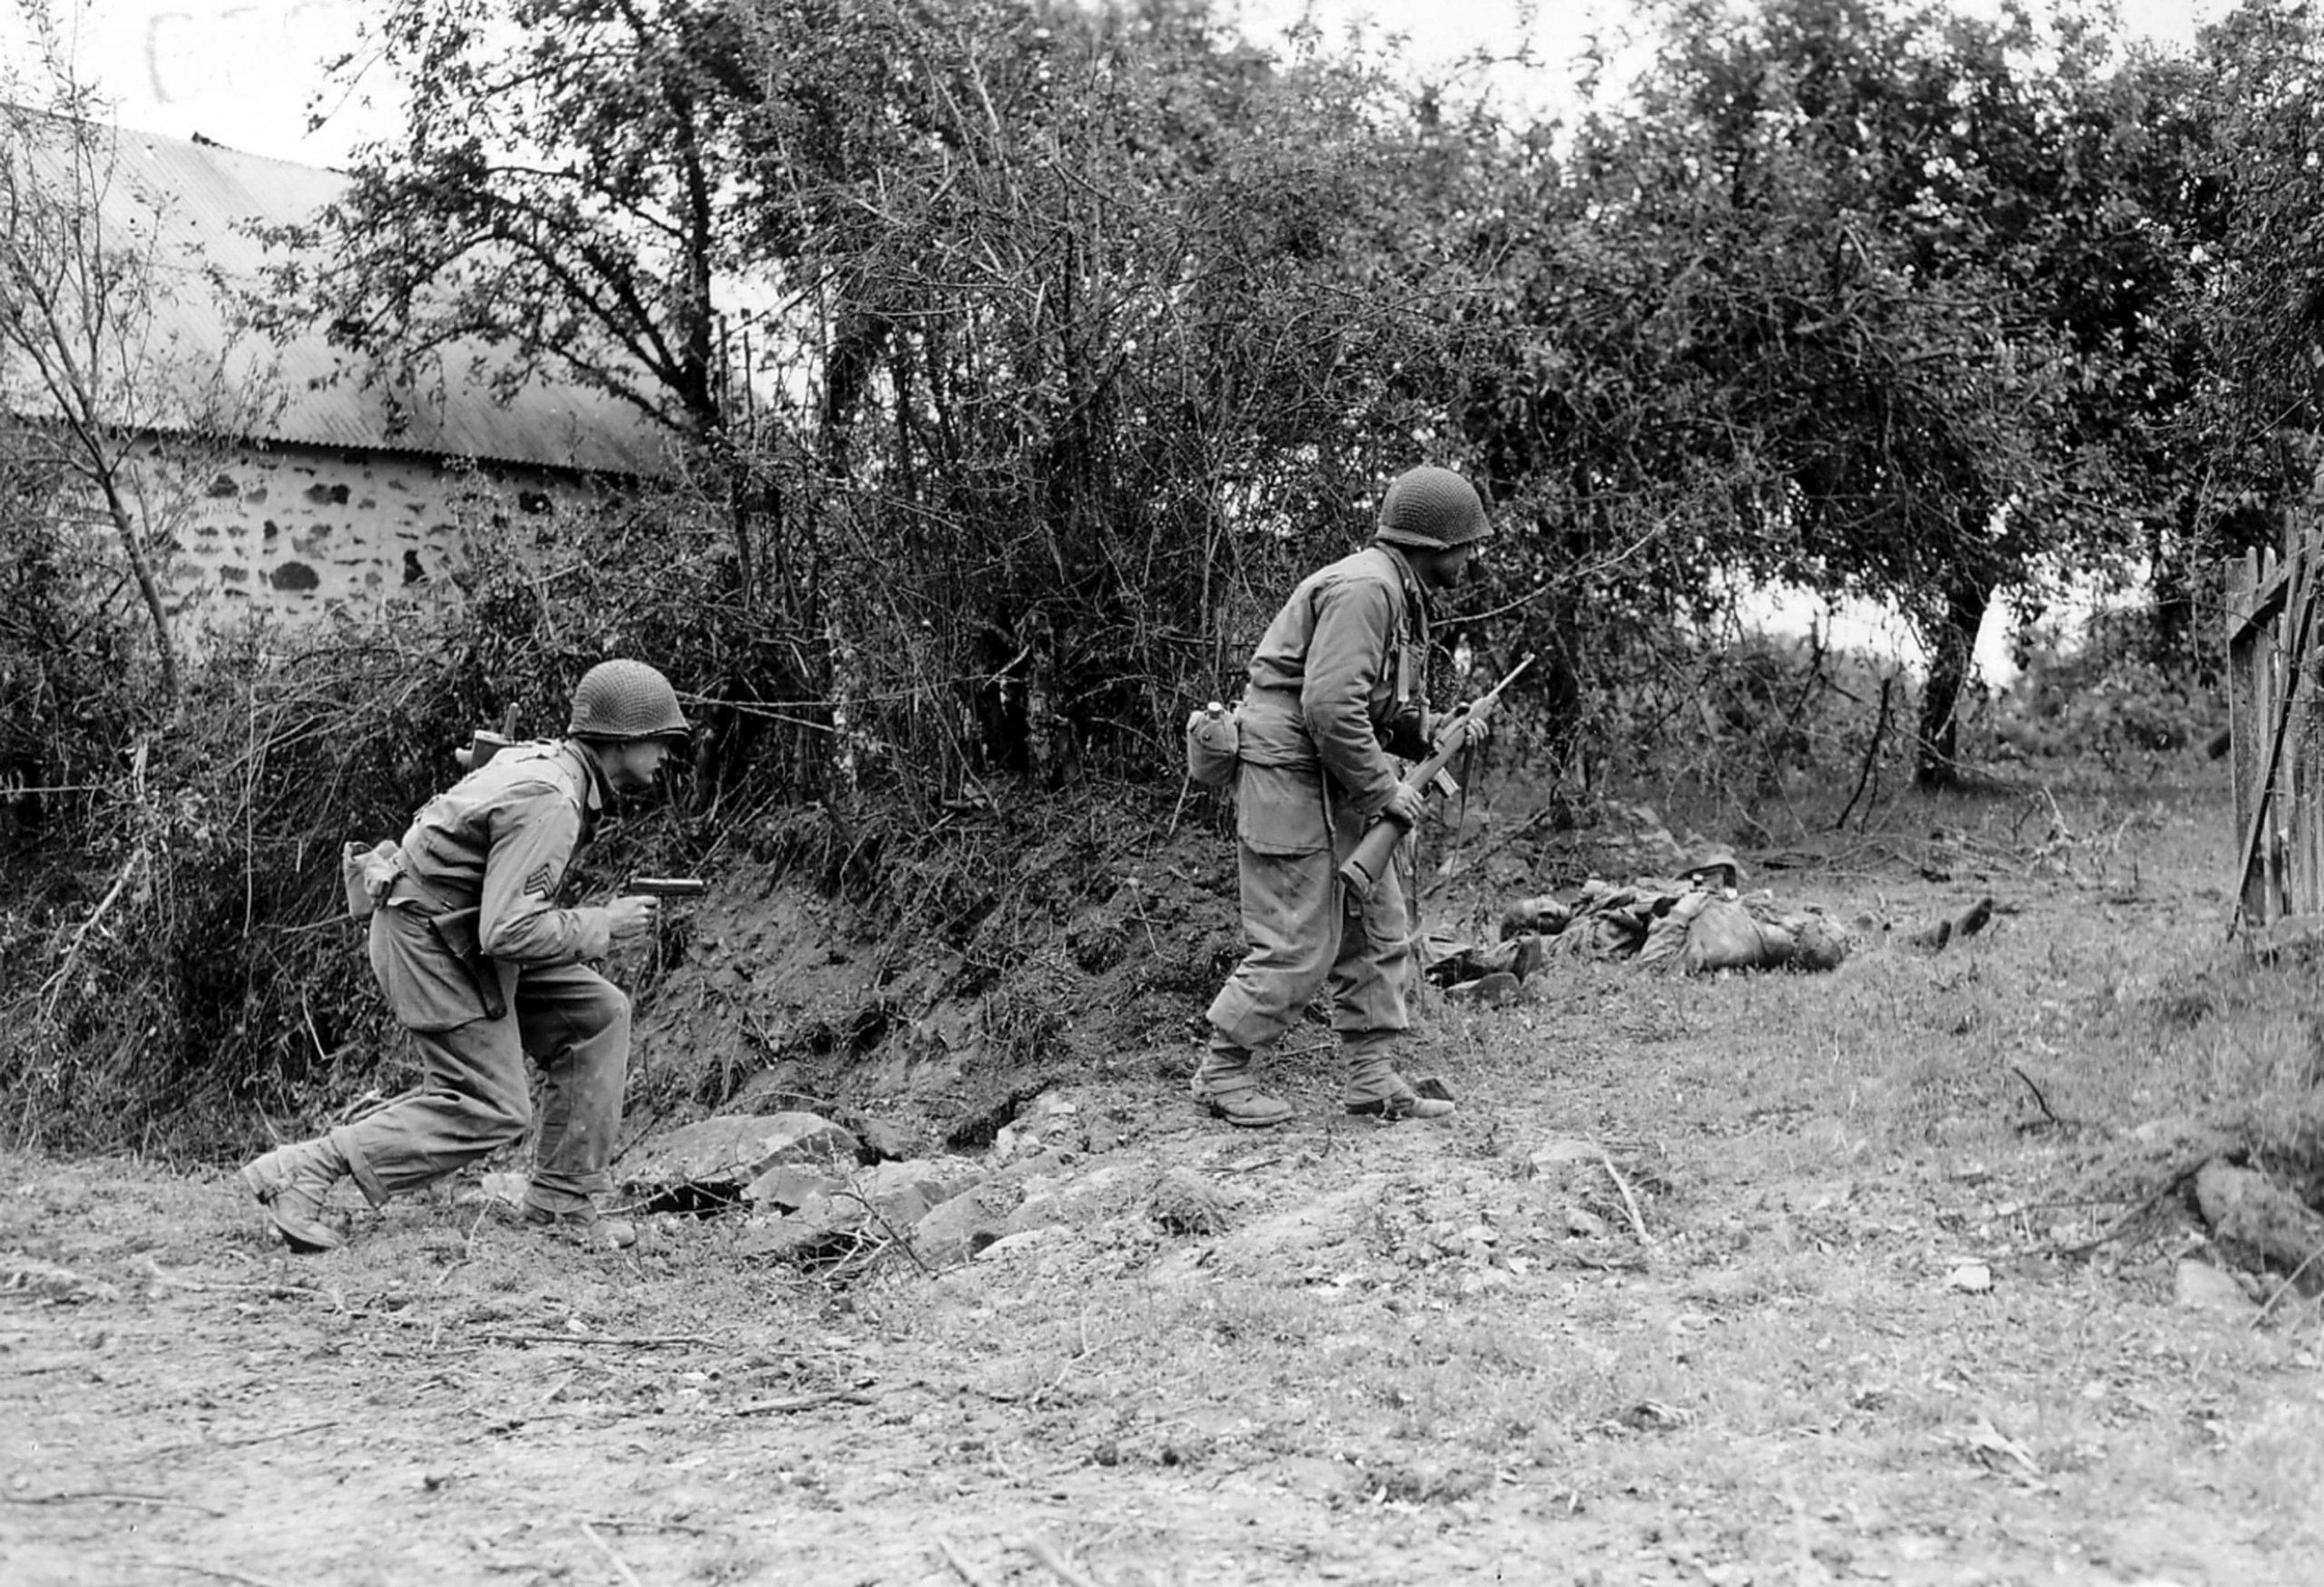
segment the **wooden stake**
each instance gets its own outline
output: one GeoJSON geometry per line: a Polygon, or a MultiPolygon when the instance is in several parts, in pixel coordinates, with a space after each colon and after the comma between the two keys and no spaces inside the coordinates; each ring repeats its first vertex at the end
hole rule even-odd
{"type": "MultiPolygon", "coordinates": [[[[2285,736],[2290,723],[2298,677],[2297,661],[2306,651],[2317,597],[2306,557],[2293,569],[2292,593],[2287,599],[2287,618],[2296,606],[2297,616],[2278,697],[2272,701],[2272,724],[2268,750],[2256,787],[2256,798],[2243,841],[2238,881],[2238,905],[2230,919],[2230,934],[2248,914],[2254,868],[2261,860],[2262,840],[2268,827],[2285,736]]],[[[2261,912],[2264,917],[2269,902],[2280,905],[2280,874],[2272,877],[2277,886],[2263,885],[2261,912]]],[[[2250,923],[2264,927],[2265,918],[2250,923]]]]}

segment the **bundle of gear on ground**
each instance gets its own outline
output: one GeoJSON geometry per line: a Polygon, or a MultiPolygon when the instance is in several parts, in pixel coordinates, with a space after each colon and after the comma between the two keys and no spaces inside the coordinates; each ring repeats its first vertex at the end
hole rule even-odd
{"type": "Polygon", "coordinates": [[[1431,982],[1462,999],[1492,1001],[1515,994],[1526,980],[1553,957],[1631,961],[1645,968],[1687,973],[1782,969],[1827,971],[1843,963],[1850,948],[1847,934],[1814,907],[1785,904],[1766,890],[1740,892],[1741,867],[1731,853],[1721,851],[1701,856],[1673,877],[1640,876],[1625,882],[1594,878],[1515,901],[1502,912],[1498,941],[1487,946],[1433,932],[1423,941],[1423,973],[1431,982]]]}

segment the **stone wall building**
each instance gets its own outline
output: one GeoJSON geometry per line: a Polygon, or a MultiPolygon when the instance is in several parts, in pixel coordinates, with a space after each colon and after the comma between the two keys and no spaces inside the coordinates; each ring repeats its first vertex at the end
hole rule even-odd
{"type": "MultiPolygon", "coordinates": [[[[444,353],[438,389],[390,398],[318,331],[278,346],[235,335],[214,278],[231,291],[260,287],[270,256],[251,229],[307,223],[346,186],[341,174],[238,153],[203,141],[104,130],[113,143],[106,230],[152,251],[166,287],[151,297],[153,344],[169,351],[157,366],[189,372],[227,370],[247,397],[228,433],[198,439],[162,422],[139,426],[136,448],[144,519],[186,639],[205,622],[256,612],[297,625],[338,611],[369,615],[388,600],[448,587],[465,556],[464,527],[500,519],[524,546],[553,551],[559,513],[606,491],[628,489],[664,468],[665,433],[633,408],[603,390],[532,381],[504,403],[473,372],[479,349],[454,347],[444,353]]],[[[20,419],[44,419],[36,391],[13,378],[0,381],[0,397],[20,419]]]]}

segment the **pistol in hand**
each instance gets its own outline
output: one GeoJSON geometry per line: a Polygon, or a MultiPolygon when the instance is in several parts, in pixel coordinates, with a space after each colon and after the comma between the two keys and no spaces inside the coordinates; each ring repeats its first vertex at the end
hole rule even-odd
{"type": "Polygon", "coordinates": [[[706,892],[707,882],[700,878],[685,877],[638,877],[632,880],[624,891],[628,893],[663,899],[700,897],[706,892]]]}

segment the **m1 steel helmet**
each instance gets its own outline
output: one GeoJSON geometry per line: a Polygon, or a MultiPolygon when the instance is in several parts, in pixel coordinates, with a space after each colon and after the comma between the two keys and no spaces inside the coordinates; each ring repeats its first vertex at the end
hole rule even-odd
{"type": "Polygon", "coordinates": [[[674,689],[662,672],[643,662],[623,658],[601,662],[586,673],[574,692],[568,733],[576,737],[620,740],[687,736],[692,729],[681,712],[674,689]]]}
{"type": "Polygon", "coordinates": [[[1491,529],[1481,492],[1462,476],[1444,468],[1422,465],[1400,475],[1388,486],[1381,508],[1375,537],[1388,544],[1423,550],[1449,548],[1484,538],[1491,529]]]}

